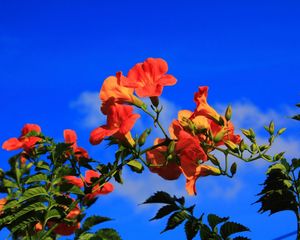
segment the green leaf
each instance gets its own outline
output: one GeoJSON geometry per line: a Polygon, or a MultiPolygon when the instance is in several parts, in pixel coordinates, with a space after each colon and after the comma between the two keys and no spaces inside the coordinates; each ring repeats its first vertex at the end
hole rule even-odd
{"type": "Polygon", "coordinates": [[[199,230],[199,225],[195,219],[191,218],[185,223],[185,232],[187,240],[191,240],[195,237],[199,230]]]}
{"type": "MultiPolygon", "coordinates": [[[[35,212],[42,211],[46,210],[46,207],[40,202],[35,202],[28,205],[27,203],[24,207],[23,205],[14,216],[15,218],[16,219],[30,212],[35,211],[35,212]]],[[[33,215],[34,215],[38,213],[33,213],[33,215]]]]}
{"type": "Polygon", "coordinates": [[[25,183],[28,184],[34,182],[44,181],[48,181],[47,175],[46,175],[42,173],[37,173],[39,174],[36,174],[28,178],[25,183]]]}
{"type": "Polygon", "coordinates": [[[82,227],[76,232],[76,235],[78,235],[84,232],[85,232],[89,231],[92,227],[98,224],[108,221],[112,220],[111,219],[107,217],[98,216],[94,215],[95,216],[91,216],[87,218],[84,222],[82,227]]]}
{"type": "Polygon", "coordinates": [[[50,168],[48,163],[43,161],[39,161],[36,166],[36,170],[45,170],[50,171],[50,168]]]}
{"type": "Polygon", "coordinates": [[[46,191],[43,187],[33,187],[35,188],[30,188],[25,191],[21,197],[20,196],[19,202],[22,202],[38,196],[44,196],[48,197],[48,193],[46,191]]]}
{"type": "Polygon", "coordinates": [[[3,181],[3,186],[7,188],[17,188],[17,184],[16,183],[4,178],[3,181]]]}
{"type": "Polygon", "coordinates": [[[160,233],[162,233],[175,228],[181,224],[188,216],[186,212],[184,211],[179,211],[181,212],[176,212],[171,215],[168,220],[166,228],[160,233]]]}
{"type": "Polygon", "coordinates": [[[159,203],[174,204],[175,202],[174,198],[172,198],[168,193],[161,191],[159,191],[157,192],[148,198],[143,204],[152,203],[159,203]]]}
{"type": "Polygon", "coordinates": [[[203,224],[200,229],[200,236],[201,240],[214,240],[213,235],[213,233],[206,224],[203,224]]]}
{"type": "Polygon", "coordinates": [[[300,121],[300,114],[296,115],[291,118],[298,121],[300,121]]]}
{"type": "Polygon", "coordinates": [[[238,223],[232,222],[226,222],[221,226],[220,231],[221,236],[225,239],[231,235],[239,232],[250,231],[249,228],[246,227],[238,223]]]}
{"type": "Polygon", "coordinates": [[[17,200],[12,200],[10,201],[5,204],[3,209],[6,210],[10,209],[11,208],[16,208],[20,207],[20,205],[17,200]]]}
{"type": "Polygon", "coordinates": [[[121,240],[121,238],[117,231],[113,229],[109,228],[103,228],[105,229],[100,229],[100,230],[96,232],[94,237],[90,238],[90,240],[121,240]]]}
{"type": "Polygon", "coordinates": [[[50,219],[55,218],[55,219],[59,219],[63,217],[65,215],[63,210],[60,208],[51,208],[46,214],[45,219],[45,223],[47,223],[50,219]]]}
{"type": "Polygon", "coordinates": [[[122,174],[122,170],[118,170],[114,175],[114,177],[115,181],[121,184],[125,183],[123,181],[122,174]]]}
{"type": "Polygon", "coordinates": [[[228,217],[220,217],[214,214],[210,214],[207,216],[208,222],[209,224],[212,229],[213,229],[219,224],[228,220],[230,218],[228,217]]]}
{"type": "Polygon", "coordinates": [[[162,218],[175,211],[179,209],[180,208],[176,205],[172,204],[173,205],[166,205],[159,209],[155,216],[154,217],[150,219],[150,221],[162,218]]]}
{"type": "Polygon", "coordinates": [[[127,163],[127,164],[131,169],[131,170],[135,172],[140,173],[144,170],[143,165],[138,161],[136,160],[132,160],[127,163]]]}
{"type": "Polygon", "coordinates": [[[94,233],[82,233],[79,237],[78,239],[81,240],[90,240],[93,236],[94,238],[94,233]]]}

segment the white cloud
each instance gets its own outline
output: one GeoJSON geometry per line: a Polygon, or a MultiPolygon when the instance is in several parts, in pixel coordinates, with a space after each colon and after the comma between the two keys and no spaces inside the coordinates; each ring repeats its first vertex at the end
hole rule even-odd
{"type": "MultiPolygon", "coordinates": [[[[294,115],[295,111],[290,108],[283,106],[277,110],[271,109],[263,110],[251,103],[246,101],[232,103],[233,113],[233,124],[239,128],[254,128],[257,133],[257,138],[260,144],[268,141],[267,136],[263,130],[263,125],[268,125],[271,120],[274,120],[276,126],[283,127],[292,127],[294,122],[287,117],[294,115]]],[[[184,179],[183,177],[176,181],[165,181],[155,174],[147,173],[141,175],[125,172],[124,174],[125,184],[117,187],[116,193],[127,198],[132,200],[134,203],[139,204],[156,191],[162,190],[178,196],[182,195],[186,195],[184,179]]],[[[254,161],[254,163],[244,163],[240,160],[237,160],[239,167],[238,175],[225,186],[219,184],[220,179],[213,177],[198,180],[198,182],[206,181],[204,185],[198,185],[198,192],[206,191],[209,192],[208,196],[212,198],[219,198],[225,200],[229,200],[234,198],[238,195],[245,185],[243,174],[247,174],[250,168],[256,168],[260,169],[265,168],[268,163],[262,160],[254,161]]],[[[101,123],[105,122],[105,117],[99,112],[100,104],[98,96],[98,92],[83,92],[78,98],[69,105],[78,111],[83,117],[81,125],[86,128],[96,127],[101,123]]],[[[276,140],[270,154],[273,154],[285,151],[288,157],[295,157],[299,156],[300,142],[297,136],[293,135],[295,131],[291,131],[290,135],[281,137],[276,140]]],[[[161,97],[160,101],[164,108],[160,116],[160,120],[166,131],[173,119],[177,118],[177,113],[180,108],[173,103],[161,97]]],[[[162,137],[161,131],[153,126],[152,118],[143,115],[141,110],[136,109],[142,116],[137,122],[135,126],[136,132],[140,133],[143,129],[151,127],[153,131],[149,140],[151,143],[155,137],[162,137]]],[[[223,104],[216,104],[215,107],[220,112],[224,112],[226,106],[223,104]]],[[[223,155],[218,155],[221,160],[223,155]]],[[[230,159],[231,162],[237,159],[230,159]]]]}
{"type": "Polygon", "coordinates": [[[100,111],[100,105],[99,94],[98,92],[94,92],[84,91],[86,92],[82,92],[78,98],[70,103],[70,107],[78,111],[79,113],[83,118],[79,122],[80,125],[85,128],[93,128],[98,126],[105,122],[105,118],[103,114],[100,111]]]}

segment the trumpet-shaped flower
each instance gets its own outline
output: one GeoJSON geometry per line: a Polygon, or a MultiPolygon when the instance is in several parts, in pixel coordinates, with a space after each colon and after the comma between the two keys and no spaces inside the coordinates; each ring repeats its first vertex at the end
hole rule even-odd
{"type": "Polygon", "coordinates": [[[128,73],[127,78],[123,76],[120,77],[120,82],[123,86],[135,89],[136,93],[139,97],[150,97],[161,96],[162,92],[164,86],[170,86],[175,84],[177,80],[171,75],[166,73],[168,70],[168,65],[163,59],[159,58],[149,58],[144,61],[146,62],[136,64],[128,73]]]}
{"type": "MultiPolygon", "coordinates": [[[[93,184],[93,178],[95,179],[99,179],[101,175],[97,172],[93,170],[88,170],[85,172],[85,176],[84,181],[80,178],[73,176],[65,176],[64,178],[68,183],[72,184],[81,188],[85,186],[83,185],[90,186],[93,184]]],[[[92,189],[91,193],[86,194],[85,199],[90,200],[98,196],[99,195],[107,194],[113,191],[114,190],[114,186],[110,183],[108,182],[103,185],[104,186],[96,185],[92,188],[92,189]]]]}
{"type": "Polygon", "coordinates": [[[100,144],[105,137],[112,136],[122,141],[126,141],[132,144],[134,143],[132,138],[130,134],[130,131],[135,123],[135,121],[141,116],[138,114],[133,114],[133,107],[131,106],[116,104],[112,104],[107,110],[107,124],[99,127],[93,130],[90,135],[90,143],[94,145],[100,144]]]}
{"type": "Polygon", "coordinates": [[[66,143],[72,144],[71,147],[72,148],[74,153],[77,159],[78,158],[82,157],[85,158],[89,158],[88,152],[83,148],[78,146],[77,143],[77,135],[75,131],[70,129],[65,129],[63,135],[64,133],[64,138],[66,143]]]}
{"type": "MultiPolygon", "coordinates": [[[[149,168],[151,172],[156,173],[163,178],[167,180],[174,180],[178,178],[181,174],[181,171],[179,167],[176,162],[172,161],[167,161],[166,157],[167,153],[167,146],[160,146],[156,148],[151,150],[146,153],[146,157],[147,161],[150,166],[149,168]]],[[[159,144],[165,141],[165,139],[161,139],[157,138],[156,140],[155,138],[154,145],[155,145],[159,144]]]]}
{"type": "Polygon", "coordinates": [[[215,167],[207,165],[200,165],[196,167],[195,172],[193,175],[185,175],[186,179],[186,189],[189,195],[196,195],[196,182],[199,177],[202,177],[212,175],[220,175],[220,173],[221,173],[219,169],[215,167]]]}
{"type": "Polygon", "coordinates": [[[120,85],[120,79],[122,75],[121,71],[117,74],[118,78],[113,76],[111,76],[104,80],[103,84],[101,88],[99,96],[102,102],[101,110],[103,114],[107,114],[107,110],[112,103],[117,103],[121,104],[125,103],[128,104],[132,104],[141,107],[143,104],[143,102],[133,94],[134,90],[134,89],[126,87],[120,85]]]}
{"type": "Polygon", "coordinates": [[[36,124],[25,124],[21,131],[21,134],[19,138],[11,138],[4,142],[2,146],[2,148],[8,151],[21,149],[22,148],[27,152],[31,150],[37,142],[41,140],[41,138],[36,136],[26,136],[28,133],[33,131],[39,133],[41,132],[41,128],[36,124]]]}

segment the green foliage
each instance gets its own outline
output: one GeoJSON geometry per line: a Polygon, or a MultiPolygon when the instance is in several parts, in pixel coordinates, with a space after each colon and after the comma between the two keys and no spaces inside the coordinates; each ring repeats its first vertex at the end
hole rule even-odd
{"type": "Polygon", "coordinates": [[[260,214],[265,212],[270,211],[270,214],[286,210],[293,211],[297,216],[298,212],[299,202],[296,200],[299,199],[299,181],[296,177],[295,172],[299,172],[300,163],[300,159],[293,159],[290,165],[284,158],[278,163],[274,164],[270,166],[267,172],[267,177],[263,185],[262,191],[257,195],[261,197],[255,202],[262,204],[259,210],[260,214]]]}
{"type": "MultiPolygon", "coordinates": [[[[179,198],[175,196],[170,196],[167,192],[159,191],[154,194],[147,199],[143,204],[150,204],[157,203],[164,204],[164,206],[160,208],[154,217],[149,220],[155,220],[160,219],[167,216],[171,214],[168,218],[166,226],[161,233],[163,233],[169,230],[176,228],[185,222],[184,227],[186,235],[187,240],[191,240],[195,238],[198,233],[202,240],[227,240],[231,235],[249,230],[248,228],[238,223],[230,222],[228,217],[220,217],[214,214],[208,214],[207,219],[208,226],[203,220],[204,213],[199,218],[194,216],[194,209],[195,205],[188,207],[185,206],[185,200],[183,196],[179,198]]],[[[249,238],[238,237],[234,239],[247,239],[249,238]]]]}

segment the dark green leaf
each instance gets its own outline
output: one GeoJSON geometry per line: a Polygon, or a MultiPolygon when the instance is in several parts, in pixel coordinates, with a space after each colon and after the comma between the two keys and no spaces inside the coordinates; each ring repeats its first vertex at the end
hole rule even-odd
{"type": "Polygon", "coordinates": [[[175,228],[181,224],[187,217],[188,216],[186,212],[184,211],[179,211],[181,212],[176,212],[171,215],[168,220],[166,228],[160,233],[162,233],[175,228]]]}
{"type": "Polygon", "coordinates": [[[83,197],[84,193],[81,189],[79,189],[81,188],[72,184],[66,183],[62,183],[60,186],[60,191],[62,192],[66,192],[73,193],[78,195],[82,195],[83,197]]]}
{"type": "Polygon", "coordinates": [[[152,203],[159,203],[174,204],[175,200],[167,193],[162,191],[159,191],[157,192],[147,199],[143,204],[152,203]]]}
{"type": "Polygon", "coordinates": [[[107,217],[98,216],[94,215],[89,217],[84,221],[83,225],[76,233],[76,235],[80,235],[85,232],[87,232],[94,226],[101,223],[108,221],[112,220],[111,219],[107,217]]]}
{"type": "Polygon", "coordinates": [[[200,229],[200,236],[201,240],[214,240],[213,235],[213,233],[206,224],[203,224],[200,229]]]}
{"type": "Polygon", "coordinates": [[[28,184],[34,182],[44,181],[48,181],[47,176],[47,175],[40,173],[33,175],[27,179],[25,183],[28,184]]]}
{"type": "Polygon", "coordinates": [[[90,238],[90,240],[121,240],[121,238],[117,231],[113,229],[109,228],[105,228],[103,229],[102,229],[96,232],[94,237],[90,238]]]}
{"type": "Polygon", "coordinates": [[[22,202],[30,199],[34,197],[41,196],[47,196],[48,198],[48,193],[46,191],[43,187],[33,187],[35,188],[30,188],[25,191],[21,197],[20,196],[19,202],[22,202]]]}
{"type": "Polygon", "coordinates": [[[190,218],[185,224],[185,231],[187,240],[192,240],[196,235],[199,230],[199,224],[198,224],[196,219],[192,218],[190,218]]]}
{"type": "Polygon", "coordinates": [[[172,204],[173,205],[166,205],[159,209],[155,216],[154,217],[150,219],[150,221],[153,220],[162,218],[166,216],[172,212],[173,212],[179,209],[180,208],[176,205],[172,204]]]}
{"type": "Polygon", "coordinates": [[[228,220],[230,218],[228,217],[220,217],[214,214],[210,214],[207,216],[208,222],[209,224],[212,229],[213,229],[219,224],[228,220]]]}
{"type": "Polygon", "coordinates": [[[3,180],[3,186],[7,188],[17,188],[17,184],[16,183],[11,181],[7,179],[3,179],[2,182],[3,180]]]}
{"type": "Polygon", "coordinates": [[[249,231],[249,228],[246,227],[238,223],[232,222],[226,222],[221,226],[220,231],[221,236],[225,239],[231,235],[235,233],[243,232],[245,231],[249,231]]]}

